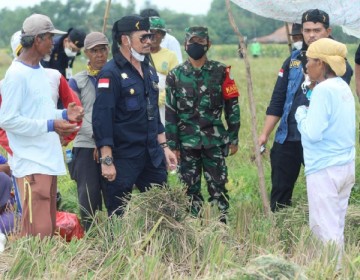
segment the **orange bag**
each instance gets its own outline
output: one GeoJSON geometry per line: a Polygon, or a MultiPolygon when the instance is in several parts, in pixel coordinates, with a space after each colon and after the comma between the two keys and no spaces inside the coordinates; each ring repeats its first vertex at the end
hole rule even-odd
{"type": "Polygon", "coordinates": [[[58,229],[58,233],[61,237],[65,238],[67,242],[70,242],[73,238],[80,239],[84,236],[84,231],[76,214],[72,213],[64,212],[57,212],[56,215],[56,228],[58,229]]]}

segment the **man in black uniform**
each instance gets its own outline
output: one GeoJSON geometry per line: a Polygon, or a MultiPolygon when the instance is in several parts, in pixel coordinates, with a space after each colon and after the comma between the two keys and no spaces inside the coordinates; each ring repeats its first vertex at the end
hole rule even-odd
{"type": "Polygon", "coordinates": [[[113,58],[104,66],[98,76],[97,95],[93,110],[93,128],[96,145],[100,150],[102,175],[109,181],[106,188],[108,214],[123,215],[124,197],[131,193],[134,183],[142,193],[153,185],[162,185],[166,183],[167,177],[166,164],[171,169],[175,169],[177,164],[176,156],[172,153],[167,144],[163,126],[160,120],[158,104],[158,77],[155,70],[150,64],[148,59],[145,55],[150,53],[150,47],[153,34],[149,32],[149,20],[137,15],[126,16],[115,22],[112,31],[113,42],[112,49],[113,58]]]}
{"type": "Polygon", "coordinates": [[[49,68],[56,69],[68,80],[72,77],[72,69],[74,61],[77,55],[80,55],[80,49],[84,46],[84,42],[86,34],[82,31],[74,28],[70,28],[67,33],[67,34],[54,38],[54,46],[51,55],[47,60],[46,56],[41,63],[45,68],[49,68]]]}
{"type": "MultiPolygon", "coordinates": [[[[270,134],[273,130],[278,122],[280,121],[275,137],[275,140],[270,154],[271,162],[271,173],[272,185],[270,206],[273,212],[282,207],[291,205],[294,186],[299,174],[301,166],[304,162],[303,157],[303,151],[301,143],[301,136],[297,128],[297,124],[294,116],[297,108],[301,105],[309,105],[312,89],[315,85],[310,81],[306,74],[306,67],[307,59],[305,54],[308,47],[311,43],[321,38],[331,37],[331,28],[329,28],[329,16],[326,12],[316,9],[305,11],[302,17],[302,31],[304,42],[301,50],[294,50],[289,58],[287,58],[279,72],[278,77],[269,106],[267,109],[265,122],[262,133],[259,137],[259,145],[266,144],[270,134]]],[[[343,79],[349,84],[353,71],[347,62],[347,69],[343,79]]]]}

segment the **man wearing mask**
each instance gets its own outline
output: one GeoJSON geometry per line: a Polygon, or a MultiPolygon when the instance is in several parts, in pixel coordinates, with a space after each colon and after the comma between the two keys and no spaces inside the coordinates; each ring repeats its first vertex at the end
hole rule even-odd
{"type": "Polygon", "coordinates": [[[54,38],[54,46],[51,55],[44,58],[41,63],[45,68],[49,68],[56,69],[68,80],[72,77],[72,70],[73,64],[77,55],[80,55],[81,48],[84,46],[84,41],[86,34],[82,31],[74,28],[70,28],[66,34],[54,38]]]}
{"type": "MultiPolygon", "coordinates": [[[[302,18],[302,31],[304,42],[301,50],[294,50],[288,59],[287,58],[279,72],[277,81],[274,88],[271,100],[266,112],[266,117],[262,133],[259,137],[258,141],[259,145],[263,145],[267,143],[269,136],[279,121],[280,121],[275,137],[274,143],[270,153],[271,165],[271,174],[272,186],[270,204],[271,210],[274,211],[292,204],[292,193],[301,168],[301,164],[304,164],[303,151],[300,132],[298,131],[295,116],[296,109],[302,105],[309,106],[312,89],[315,85],[315,82],[311,81],[306,73],[305,66],[307,62],[306,51],[309,45],[321,38],[331,38],[331,32],[329,16],[326,12],[316,9],[312,9],[303,13],[302,18]]],[[[350,83],[352,72],[351,66],[347,63],[347,67],[346,72],[343,78],[347,83],[350,83]]]]}
{"type": "Polygon", "coordinates": [[[288,34],[292,37],[293,45],[293,50],[301,50],[303,45],[303,36],[301,31],[302,27],[302,25],[297,23],[293,23],[292,25],[292,29],[290,34],[288,34]]]}
{"type": "Polygon", "coordinates": [[[166,166],[175,169],[177,164],[176,156],[170,150],[167,143],[163,126],[159,115],[158,100],[159,96],[158,79],[155,69],[150,65],[148,56],[154,34],[150,33],[149,19],[136,15],[123,17],[114,23],[112,31],[112,53],[113,57],[101,70],[98,76],[97,89],[97,94],[93,109],[92,121],[95,141],[97,147],[100,151],[100,159],[102,175],[108,181],[105,194],[107,199],[108,214],[122,215],[124,208],[124,198],[128,197],[132,190],[134,183],[142,193],[154,185],[164,185],[167,181],[167,175],[166,166]]]}
{"type": "Polygon", "coordinates": [[[227,181],[227,167],[224,159],[228,154],[233,155],[238,151],[238,134],[240,126],[240,110],[238,102],[239,94],[235,83],[230,74],[230,67],[216,61],[208,60],[207,52],[211,45],[207,27],[194,26],[185,29],[185,50],[189,56],[188,60],[174,68],[168,75],[166,81],[166,109],[165,113],[166,131],[169,146],[180,159],[180,178],[187,188],[187,192],[192,204],[191,211],[194,216],[198,215],[204,200],[201,191],[201,179],[203,171],[207,183],[210,196],[209,201],[213,205],[217,205],[220,211],[220,220],[226,224],[226,216],[229,206],[229,198],[225,185],[227,181]],[[227,126],[226,130],[222,120],[223,110],[227,126]]]}

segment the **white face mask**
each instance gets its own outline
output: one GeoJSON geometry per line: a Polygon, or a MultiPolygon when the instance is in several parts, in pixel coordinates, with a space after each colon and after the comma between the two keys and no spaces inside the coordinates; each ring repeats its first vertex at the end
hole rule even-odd
{"type": "Polygon", "coordinates": [[[134,57],[137,61],[141,62],[144,61],[145,57],[145,55],[139,53],[131,47],[131,45],[129,37],[127,35],[128,42],[130,46],[130,49],[129,47],[132,57],[134,57]]]}
{"type": "Polygon", "coordinates": [[[67,57],[75,57],[77,54],[77,52],[73,52],[72,50],[68,48],[64,48],[64,51],[67,57]]]}
{"type": "Polygon", "coordinates": [[[298,50],[302,50],[301,49],[303,45],[303,42],[302,41],[298,41],[293,43],[293,47],[298,50]]]}

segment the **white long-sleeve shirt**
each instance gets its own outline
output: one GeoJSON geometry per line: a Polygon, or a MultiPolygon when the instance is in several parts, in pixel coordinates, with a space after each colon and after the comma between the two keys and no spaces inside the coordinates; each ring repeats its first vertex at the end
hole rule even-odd
{"type": "Polygon", "coordinates": [[[301,139],[304,151],[305,171],[305,176],[331,166],[338,166],[346,164],[355,159],[355,109],[354,98],[350,88],[346,82],[340,77],[328,79],[316,85],[312,93],[309,107],[307,110],[304,106],[300,106],[297,110],[295,117],[298,123],[298,128],[301,134],[301,139]]]}
{"type": "Polygon", "coordinates": [[[48,132],[47,120],[62,119],[62,110],[57,110],[51,96],[50,92],[52,91],[48,77],[43,67],[39,66],[31,67],[15,60],[7,71],[1,87],[2,93],[2,104],[0,110],[0,127],[6,131],[9,141],[9,145],[13,152],[12,165],[13,175],[18,178],[31,174],[64,175],[66,171],[59,137],[56,132],[48,132]]]}

